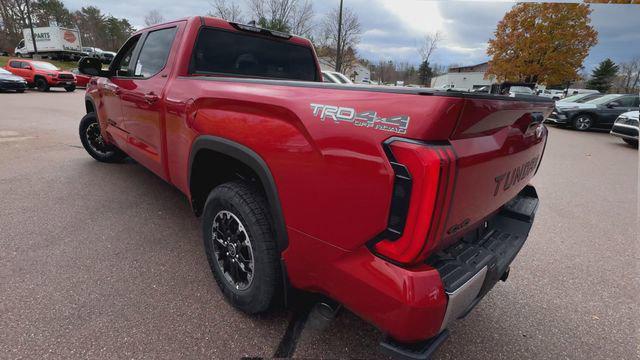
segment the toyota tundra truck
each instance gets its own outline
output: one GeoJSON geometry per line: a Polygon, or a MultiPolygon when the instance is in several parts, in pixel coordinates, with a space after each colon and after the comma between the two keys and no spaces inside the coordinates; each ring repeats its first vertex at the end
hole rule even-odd
{"type": "Polygon", "coordinates": [[[528,184],[540,165],[548,133],[542,122],[554,108],[550,99],[522,96],[512,97],[421,88],[379,87],[323,83],[321,70],[311,41],[296,36],[209,17],[192,17],[139,30],[123,45],[106,71],[96,59],[81,59],[80,71],[92,76],[85,94],[86,113],[79,125],[79,136],[87,152],[99,162],[119,162],[128,156],[186,194],[195,215],[201,216],[204,249],[215,280],[230,304],[252,315],[276,307],[291,289],[318,294],[334,301],[376,326],[384,333],[380,348],[399,358],[428,358],[448,335],[447,327],[468,313],[499,280],[506,280],[511,264],[528,236],[539,203],[535,188],[528,184]]]}

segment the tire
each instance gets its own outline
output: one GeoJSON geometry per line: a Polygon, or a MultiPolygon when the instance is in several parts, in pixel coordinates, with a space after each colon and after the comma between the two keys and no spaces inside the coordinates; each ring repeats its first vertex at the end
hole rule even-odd
{"type": "Polygon", "coordinates": [[[47,83],[46,79],[38,77],[35,81],[35,85],[38,90],[38,91],[45,92],[49,91],[50,88],[48,83],[47,83]]]}
{"type": "Polygon", "coordinates": [[[244,181],[234,181],[217,186],[208,196],[203,213],[203,237],[206,254],[211,270],[218,285],[229,303],[248,314],[255,314],[268,310],[282,294],[281,271],[278,252],[271,219],[266,200],[259,191],[244,181]]]}
{"type": "Polygon", "coordinates": [[[18,93],[23,93],[26,91],[23,89],[20,89],[15,91],[18,93]]]}
{"type": "Polygon", "coordinates": [[[18,53],[17,52],[16,57],[20,58],[24,58],[23,57],[22,53],[18,53]]]}
{"type": "Polygon", "coordinates": [[[79,133],[81,142],[86,151],[95,159],[101,162],[110,163],[115,163],[120,162],[126,158],[126,154],[116,147],[112,145],[108,145],[104,143],[100,130],[98,120],[95,113],[91,112],[84,116],[80,122],[79,129],[79,133]]]}
{"type": "Polygon", "coordinates": [[[638,140],[629,139],[625,138],[623,138],[623,141],[632,146],[637,147],[639,146],[638,140]]]}
{"type": "Polygon", "coordinates": [[[594,124],[594,120],[592,116],[587,114],[577,114],[573,119],[573,123],[572,121],[573,127],[574,129],[580,131],[586,131],[592,128],[594,124]]]}
{"type": "Polygon", "coordinates": [[[70,85],[72,86],[68,86],[64,88],[67,92],[72,92],[76,90],[76,85],[70,85]]]}

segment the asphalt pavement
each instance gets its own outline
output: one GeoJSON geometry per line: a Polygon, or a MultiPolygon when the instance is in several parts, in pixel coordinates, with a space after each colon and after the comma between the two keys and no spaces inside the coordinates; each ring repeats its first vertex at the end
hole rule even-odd
{"type": "MultiPolygon", "coordinates": [[[[84,114],[83,91],[70,92],[0,94],[0,358],[203,358],[273,357],[292,318],[291,311],[282,310],[263,316],[246,316],[225,303],[210,273],[200,236],[200,220],[194,217],[184,195],[133,161],[122,164],[104,164],[94,161],[81,147],[76,126],[84,114]]],[[[508,282],[498,283],[468,317],[452,325],[450,337],[434,358],[440,359],[639,359],[639,331],[638,151],[605,132],[582,133],[552,127],[542,166],[534,181],[542,201],[530,237],[513,264],[508,282]]],[[[322,332],[303,329],[294,353],[295,358],[385,358],[376,349],[382,333],[345,310],[322,332]]]]}

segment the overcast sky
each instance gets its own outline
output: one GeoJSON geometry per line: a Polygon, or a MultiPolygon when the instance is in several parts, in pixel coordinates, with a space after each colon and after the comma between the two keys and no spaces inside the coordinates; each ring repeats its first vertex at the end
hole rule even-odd
{"type": "MultiPolygon", "coordinates": [[[[361,42],[357,49],[361,56],[370,60],[388,59],[419,64],[419,57],[417,51],[421,37],[430,32],[440,31],[445,37],[434,55],[434,62],[446,65],[453,64],[469,65],[489,60],[485,53],[487,41],[491,38],[497,23],[515,3],[511,1],[471,1],[389,0],[344,0],[345,7],[350,7],[358,14],[363,30],[361,42]]],[[[640,16],[640,5],[593,5],[592,24],[599,33],[598,43],[592,50],[584,65],[588,71],[608,56],[618,63],[640,55],[640,33],[638,27],[640,16]]],[[[128,18],[135,27],[143,27],[145,14],[151,9],[158,9],[167,20],[186,16],[206,14],[211,8],[209,0],[62,0],[72,10],[77,10],[82,6],[93,5],[114,16],[128,18]]],[[[340,0],[312,0],[318,24],[332,6],[337,6],[340,0]]],[[[235,0],[244,4],[245,0],[235,0]]]]}

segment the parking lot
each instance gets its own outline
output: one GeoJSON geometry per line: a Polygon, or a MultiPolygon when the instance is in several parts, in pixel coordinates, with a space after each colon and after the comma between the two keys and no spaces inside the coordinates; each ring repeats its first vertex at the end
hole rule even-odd
{"type": "MultiPolygon", "coordinates": [[[[83,91],[65,94],[64,90],[47,93],[0,93],[0,358],[208,358],[273,357],[291,318],[289,310],[251,318],[231,308],[219,292],[208,267],[201,240],[199,219],[195,218],[184,195],[131,160],[125,164],[105,164],[94,161],[81,147],[76,126],[84,114],[83,91]]],[[[530,237],[513,264],[508,282],[499,284],[468,317],[452,326],[450,338],[438,352],[435,359],[630,359],[638,357],[639,286],[638,281],[638,151],[605,132],[582,133],[552,127],[542,166],[534,181],[542,202],[530,237]]],[[[325,332],[318,333],[305,329],[299,339],[294,358],[385,358],[376,350],[381,333],[349,312],[344,310],[325,332]]]]}

